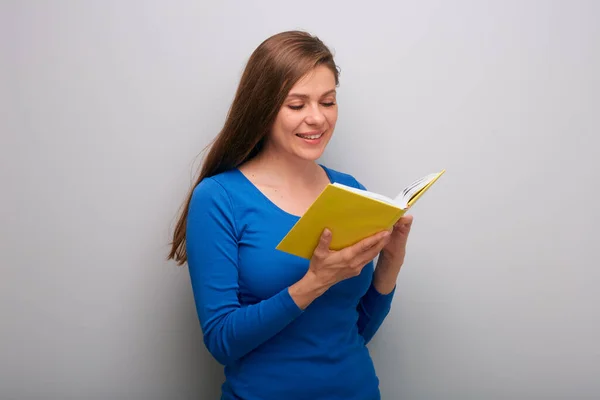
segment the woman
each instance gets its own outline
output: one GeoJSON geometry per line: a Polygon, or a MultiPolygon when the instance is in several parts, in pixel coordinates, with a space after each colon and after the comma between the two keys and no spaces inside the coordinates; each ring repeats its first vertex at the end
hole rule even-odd
{"type": "Polygon", "coordinates": [[[380,399],[376,373],[366,345],[378,329],[389,311],[398,274],[404,260],[406,244],[412,221],[410,216],[403,217],[391,232],[381,232],[341,251],[329,251],[331,233],[325,230],[311,260],[306,260],[275,250],[276,245],[330,181],[364,188],[355,178],[317,163],[333,133],[337,118],[336,88],[338,84],[338,71],[331,53],[319,39],[306,33],[293,31],[277,34],[263,42],[250,57],[223,128],[213,143],[176,227],[170,257],[182,264],[187,261],[199,319],[208,351],[226,368],[222,399],[266,400],[297,399],[380,399]],[[379,255],[376,269],[373,261],[379,255]]]}

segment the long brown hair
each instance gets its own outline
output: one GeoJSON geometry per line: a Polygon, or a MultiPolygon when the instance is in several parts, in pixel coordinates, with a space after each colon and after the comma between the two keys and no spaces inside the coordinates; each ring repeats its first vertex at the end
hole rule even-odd
{"type": "Polygon", "coordinates": [[[180,266],[187,261],[186,242],[186,227],[189,205],[194,189],[203,179],[237,167],[259,153],[279,110],[292,87],[302,77],[319,65],[326,65],[334,74],[337,86],[339,73],[331,52],[320,39],[305,32],[297,31],[289,31],[276,34],[262,42],[251,55],[244,71],[223,127],[212,143],[203,163],[195,183],[191,188],[183,205],[174,231],[172,245],[168,259],[174,259],[180,266]]]}

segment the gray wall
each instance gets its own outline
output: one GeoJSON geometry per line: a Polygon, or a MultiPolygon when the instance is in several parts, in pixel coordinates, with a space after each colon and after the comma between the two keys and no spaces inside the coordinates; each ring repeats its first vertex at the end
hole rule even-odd
{"type": "Polygon", "coordinates": [[[298,28],[316,33],[332,46],[342,69],[339,124],[323,163],[356,175],[369,188],[390,195],[423,174],[445,167],[449,172],[414,209],[415,222],[408,260],[400,275],[393,311],[370,347],[378,369],[384,399],[578,399],[600,397],[600,265],[598,261],[600,85],[600,3],[595,1],[395,2],[341,2],[60,1],[2,1],[0,91],[0,189],[0,399],[216,399],[223,373],[203,348],[186,269],[164,261],[174,217],[200,159],[196,156],[220,128],[246,58],[259,42],[277,31],[298,28]]]}

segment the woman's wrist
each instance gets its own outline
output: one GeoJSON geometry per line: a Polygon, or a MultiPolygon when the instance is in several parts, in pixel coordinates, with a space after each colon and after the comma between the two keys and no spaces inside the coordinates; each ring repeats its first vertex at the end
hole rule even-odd
{"type": "Polygon", "coordinates": [[[386,250],[382,250],[378,258],[378,266],[381,265],[386,268],[395,268],[400,269],[404,261],[405,256],[405,252],[398,254],[393,254],[386,250]]]}
{"type": "Polygon", "coordinates": [[[403,263],[403,260],[395,260],[384,253],[382,253],[378,259],[378,260],[373,277],[373,285],[378,292],[385,295],[390,293],[394,290],[399,272],[403,263]]]}
{"type": "Polygon", "coordinates": [[[311,271],[309,270],[304,277],[294,284],[289,287],[289,294],[300,309],[305,309],[316,299],[326,292],[330,286],[320,281],[316,275],[311,271]]]}

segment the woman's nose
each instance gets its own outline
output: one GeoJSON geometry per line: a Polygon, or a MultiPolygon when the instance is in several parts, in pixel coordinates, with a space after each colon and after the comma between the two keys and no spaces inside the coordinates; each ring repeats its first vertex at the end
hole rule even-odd
{"type": "Polygon", "coordinates": [[[321,124],[325,121],[325,117],[322,111],[318,105],[309,108],[309,112],[306,118],[306,122],[310,124],[315,125],[321,124]]]}

